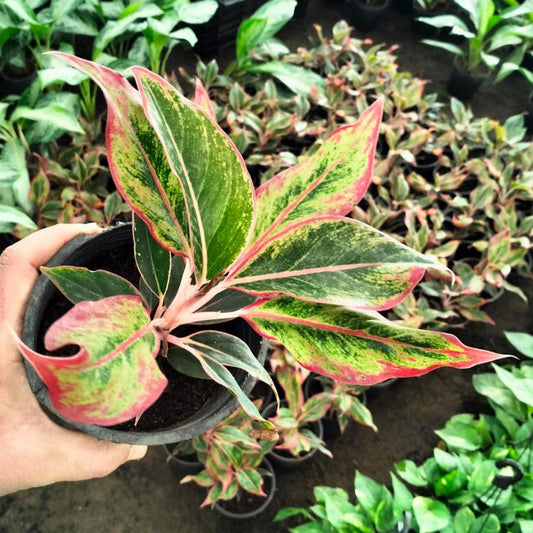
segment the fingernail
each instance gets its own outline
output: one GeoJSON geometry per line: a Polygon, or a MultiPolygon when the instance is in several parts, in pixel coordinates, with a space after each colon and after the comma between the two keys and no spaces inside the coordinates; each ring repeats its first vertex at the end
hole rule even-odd
{"type": "Polygon", "coordinates": [[[146,454],[147,452],[147,446],[132,445],[130,449],[129,455],[127,460],[139,460],[143,458],[146,454]]]}

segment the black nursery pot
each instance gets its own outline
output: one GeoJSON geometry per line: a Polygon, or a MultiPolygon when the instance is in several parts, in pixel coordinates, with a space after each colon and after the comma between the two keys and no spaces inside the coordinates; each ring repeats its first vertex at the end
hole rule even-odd
{"type": "Polygon", "coordinates": [[[375,4],[370,5],[365,3],[364,0],[350,0],[349,3],[351,11],[351,22],[358,30],[368,31],[374,29],[377,25],[380,19],[389,6],[390,0],[380,0],[375,4]]]}
{"type": "Polygon", "coordinates": [[[473,73],[466,71],[462,64],[463,62],[461,57],[455,56],[447,87],[450,94],[461,100],[467,100],[473,97],[484,81],[488,78],[489,74],[488,70],[477,73],[473,73]]]}
{"type": "Polygon", "coordinates": [[[262,460],[261,467],[269,473],[264,478],[263,489],[267,497],[258,496],[249,493],[245,493],[241,495],[240,499],[236,498],[232,500],[226,501],[220,500],[215,503],[214,508],[224,516],[232,519],[243,520],[250,519],[258,516],[266,510],[273,500],[276,489],[276,475],[273,467],[266,457],[262,460]]]}
{"type": "MultiPolygon", "coordinates": [[[[81,431],[100,439],[119,443],[157,445],[178,442],[202,434],[224,420],[238,408],[238,401],[229,391],[209,380],[199,380],[183,376],[176,371],[163,359],[159,366],[170,382],[160,398],[141,416],[137,425],[130,421],[114,426],[105,426],[75,423],[60,416],[52,406],[47,388],[31,365],[25,362],[27,376],[31,389],[49,416],[62,426],[81,431]],[[198,410],[187,410],[192,397],[197,398],[198,410]],[[181,402],[176,398],[185,398],[181,402]]],[[[111,271],[137,284],[139,275],[134,264],[132,229],[128,223],[104,232],[96,236],[81,235],[68,242],[50,261],[46,266],[82,266],[93,270],[102,269],[111,271]]],[[[41,274],[30,297],[24,320],[23,342],[33,350],[44,353],[43,338],[48,327],[72,306],[45,275],[41,274]]],[[[235,335],[245,341],[263,365],[266,358],[267,343],[242,320],[237,319],[217,325],[216,329],[235,335]]],[[[244,391],[249,393],[257,380],[242,371],[237,371],[234,375],[244,391]]]]}

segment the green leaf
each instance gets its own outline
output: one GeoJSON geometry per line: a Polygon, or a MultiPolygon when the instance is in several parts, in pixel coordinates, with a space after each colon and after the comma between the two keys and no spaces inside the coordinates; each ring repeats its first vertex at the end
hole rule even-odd
{"type": "Polygon", "coordinates": [[[72,344],[81,346],[79,352],[72,357],[53,357],[40,355],[18,341],[19,348],[25,357],[34,367],[49,391],[52,404],[59,414],[71,420],[82,423],[96,423],[100,425],[112,425],[123,422],[143,413],[159,396],[168,382],[161,373],[155,359],[159,349],[159,338],[150,325],[150,317],[144,308],[139,297],[131,296],[113,296],[95,302],[87,301],[77,304],[50,327],[45,336],[45,348],[50,351],[72,344]]]}
{"type": "Polygon", "coordinates": [[[101,270],[92,271],[82,267],[71,267],[67,266],[51,267],[43,267],[39,270],[48,277],[65,296],[68,299],[75,304],[85,301],[97,301],[106,297],[122,295],[130,295],[140,297],[140,293],[130,282],[115,274],[101,270]]]}
{"type": "Polygon", "coordinates": [[[0,226],[2,229],[2,233],[7,233],[12,231],[14,225],[18,224],[25,228],[32,230],[36,230],[37,226],[34,221],[23,212],[15,207],[6,205],[0,205],[0,226]]]}
{"type": "Polygon", "coordinates": [[[96,38],[93,45],[93,59],[97,59],[104,50],[114,39],[127,35],[132,32],[132,24],[140,19],[146,20],[150,17],[155,17],[164,13],[155,3],[149,2],[144,4],[136,3],[129,6],[129,11],[124,11],[119,20],[108,20],[106,24],[96,38]]]}
{"type": "Polygon", "coordinates": [[[71,85],[78,85],[88,77],[86,75],[72,68],[66,67],[61,68],[48,68],[39,70],[37,74],[42,88],[47,88],[48,86],[60,83],[61,84],[65,83],[71,85]]]}
{"type": "Polygon", "coordinates": [[[498,377],[509,389],[518,400],[533,408],[533,379],[526,379],[528,378],[514,376],[512,373],[497,365],[492,365],[498,377]]]}
{"type": "Polygon", "coordinates": [[[504,332],[507,339],[513,346],[513,347],[523,355],[530,358],[533,358],[533,335],[525,333],[517,332],[504,332]]]}
{"type": "Polygon", "coordinates": [[[191,245],[194,255],[197,282],[200,284],[216,276],[232,263],[247,242],[253,219],[252,183],[243,160],[228,137],[214,121],[192,102],[186,100],[166,82],[152,73],[137,67],[132,69],[142,94],[144,107],[165,150],[172,169],[182,184],[186,200],[191,245]]]}
{"type": "Polygon", "coordinates": [[[444,42],[428,39],[423,39],[422,42],[431,46],[443,49],[455,55],[461,56],[465,55],[464,51],[458,46],[451,43],[444,42]]]}
{"type": "Polygon", "coordinates": [[[466,487],[468,480],[466,475],[462,472],[458,470],[453,470],[455,471],[450,472],[439,479],[435,484],[434,488],[436,496],[448,496],[453,494],[466,487]]]}
{"type": "Polygon", "coordinates": [[[393,377],[409,377],[423,374],[437,367],[444,366],[464,368],[483,361],[492,360],[503,356],[494,353],[467,347],[453,335],[418,330],[395,325],[374,314],[367,314],[343,308],[301,301],[286,297],[255,304],[243,311],[242,316],[251,322],[267,337],[278,339],[304,367],[343,382],[371,385],[393,377]]]}
{"type": "Polygon", "coordinates": [[[178,15],[182,22],[189,24],[203,24],[209,21],[213,16],[217,10],[219,4],[214,0],[201,0],[194,2],[181,2],[175,8],[178,15]]]}
{"type": "Polygon", "coordinates": [[[403,460],[405,461],[398,462],[395,466],[396,470],[402,479],[411,485],[417,487],[426,487],[428,484],[427,480],[422,474],[419,469],[413,461],[409,460],[403,460]]]}
{"type": "Polygon", "coordinates": [[[468,533],[471,531],[471,527],[475,519],[475,515],[472,510],[468,507],[462,507],[456,514],[453,520],[453,525],[455,533],[468,533]]]}
{"type": "Polygon", "coordinates": [[[33,109],[22,106],[17,107],[13,113],[11,118],[13,121],[17,121],[21,119],[26,119],[41,122],[47,122],[53,124],[53,125],[60,124],[63,130],[79,133],[84,133],[83,129],[76,117],[69,111],[59,106],[54,105],[43,108],[37,108],[33,109]]]}
{"type": "Polygon", "coordinates": [[[229,389],[237,398],[245,411],[254,418],[262,419],[257,408],[242,390],[233,376],[225,367],[229,366],[244,370],[249,374],[274,387],[271,377],[259,362],[245,342],[238,338],[222,332],[214,331],[203,331],[182,339],[169,335],[168,340],[177,347],[175,351],[176,357],[180,356],[178,350],[186,350],[197,358],[206,374],[213,380],[229,389]]]}
{"type": "Polygon", "coordinates": [[[454,449],[472,451],[478,450],[482,444],[482,438],[477,429],[473,424],[451,419],[446,425],[444,429],[435,431],[436,434],[450,447],[454,449]]]}
{"type": "Polygon", "coordinates": [[[171,347],[168,351],[167,360],[177,371],[185,375],[198,379],[209,379],[209,377],[203,368],[199,360],[189,352],[177,347],[171,347]]]}
{"type": "Polygon", "coordinates": [[[378,137],[382,111],[382,101],[379,100],[363,112],[356,124],[341,127],[333,132],[313,155],[307,157],[300,163],[278,174],[259,187],[256,193],[257,209],[257,219],[254,234],[254,241],[261,241],[281,231],[289,225],[315,217],[330,215],[347,215],[364,195],[370,183],[375,149],[378,137]]]}
{"type": "Polygon", "coordinates": [[[135,260],[139,271],[146,284],[155,295],[160,297],[164,296],[168,288],[171,270],[171,255],[169,251],[160,246],[158,242],[150,234],[148,226],[138,217],[134,216],[133,232],[134,238],[135,260]]]}
{"type": "Polygon", "coordinates": [[[418,253],[386,235],[356,220],[338,217],[322,217],[315,220],[297,224],[271,239],[248,255],[249,259],[237,272],[234,279],[228,282],[255,295],[265,295],[280,293],[308,300],[346,306],[356,309],[384,310],[396,305],[409,293],[422,277],[426,267],[444,268],[434,258],[418,253]]]}
{"type": "Polygon", "coordinates": [[[257,74],[269,74],[278,79],[291,90],[294,94],[302,94],[309,98],[312,97],[312,88],[315,88],[320,94],[324,94],[326,87],[326,83],[324,78],[314,72],[299,66],[275,61],[271,61],[264,63],[255,63],[247,68],[249,72],[257,74]]]}
{"type": "Polygon", "coordinates": [[[108,104],[107,133],[108,142],[107,153],[111,173],[118,190],[134,211],[150,228],[150,232],[162,246],[176,254],[191,255],[187,238],[188,229],[184,199],[180,183],[170,168],[162,146],[144,113],[139,95],[122,75],[98,64],[83,60],[67,54],[54,53],[93,79],[103,91],[108,104]]]}
{"type": "Polygon", "coordinates": [[[242,22],[238,30],[236,40],[236,53],[239,64],[246,58],[250,51],[258,45],[266,41],[277,33],[292,17],[297,4],[296,0],[271,0],[264,4],[252,14],[250,18],[242,22]]]}
{"type": "Polygon", "coordinates": [[[450,523],[451,517],[450,511],[448,509],[443,503],[426,497],[416,496],[413,501],[413,510],[421,533],[427,533],[436,532],[444,528],[450,523]]]}

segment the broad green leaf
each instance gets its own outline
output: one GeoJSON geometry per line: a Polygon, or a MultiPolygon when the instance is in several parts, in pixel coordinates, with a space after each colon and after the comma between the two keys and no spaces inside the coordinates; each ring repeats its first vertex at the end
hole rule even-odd
{"type": "Polygon", "coordinates": [[[219,4],[214,0],[201,0],[194,2],[181,2],[175,8],[179,17],[184,23],[191,24],[203,24],[209,21],[213,16],[217,10],[219,4]]]}
{"type": "Polygon", "coordinates": [[[428,39],[423,39],[422,42],[431,46],[443,49],[453,54],[460,56],[464,56],[465,54],[463,50],[458,46],[454,44],[450,43],[444,42],[428,39]]]}
{"type": "Polygon", "coordinates": [[[65,83],[71,85],[79,85],[83,80],[87,79],[87,76],[81,72],[69,67],[65,67],[61,68],[52,68],[42,69],[38,71],[37,75],[43,89],[51,85],[59,83],[65,83]]]}
{"type": "Polygon", "coordinates": [[[216,114],[213,107],[207,91],[199,78],[196,81],[195,86],[194,103],[198,105],[205,113],[213,119],[216,120],[216,114]]]}
{"type": "Polygon", "coordinates": [[[152,292],[157,296],[161,297],[165,295],[169,285],[171,269],[171,255],[169,251],[160,246],[158,242],[151,236],[148,226],[138,217],[134,215],[133,234],[134,238],[135,260],[139,271],[143,279],[152,292]]]}
{"type": "Polygon", "coordinates": [[[54,125],[59,124],[63,131],[69,131],[79,133],[84,133],[83,129],[76,117],[73,116],[71,112],[59,106],[51,106],[44,108],[37,108],[33,109],[19,105],[14,111],[11,118],[13,121],[17,121],[21,119],[26,119],[41,122],[48,122],[54,125]]]}
{"type": "Polygon", "coordinates": [[[529,406],[533,407],[533,379],[526,379],[528,378],[514,376],[511,372],[497,365],[493,365],[494,370],[499,378],[509,389],[517,399],[529,406]]]}
{"type": "Polygon", "coordinates": [[[471,527],[475,519],[475,515],[472,510],[468,507],[462,507],[456,514],[453,520],[453,524],[455,533],[468,533],[471,531],[471,527]]]}
{"type": "Polygon", "coordinates": [[[504,332],[507,339],[513,346],[513,347],[523,355],[530,358],[533,358],[533,336],[527,333],[515,332],[504,332]]]}
{"type": "Polygon", "coordinates": [[[410,377],[424,374],[438,367],[447,366],[458,368],[468,368],[476,364],[505,357],[498,354],[465,346],[454,336],[446,333],[428,332],[400,326],[389,322],[378,315],[359,312],[337,307],[296,300],[289,297],[283,297],[255,304],[244,310],[242,315],[267,337],[278,339],[304,367],[342,382],[372,385],[393,377],[410,377]]]}
{"type": "Polygon", "coordinates": [[[474,520],[468,533],[500,533],[501,531],[500,522],[497,516],[492,513],[484,514],[478,517],[474,520]]]}
{"type": "MultiPolygon", "coordinates": [[[[30,187],[29,173],[27,167],[25,150],[21,142],[17,139],[10,139],[4,143],[0,159],[0,168],[2,176],[0,180],[1,185],[8,184],[14,201],[27,215],[32,214],[34,207],[29,199],[30,187]]],[[[31,227],[23,216],[18,218],[22,219],[17,223],[22,223],[27,227],[31,227]]],[[[16,215],[12,210],[10,215],[16,215]]]]}
{"type": "Polygon", "coordinates": [[[428,487],[428,480],[424,476],[420,470],[413,461],[409,460],[404,460],[399,462],[395,466],[396,470],[401,478],[411,485],[417,487],[428,487]]]}
{"type": "Polygon", "coordinates": [[[469,451],[474,451],[480,449],[482,442],[482,437],[474,424],[452,419],[448,421],[444,429],[434,431],[450,448],[469,451]]]}
{"type": "Polygon", "coordinates": [[[75,304],[85,301],[97,301],[110,296],[129,295],[141,297],[139,291],[128,281],[115,274],[102,270],[92,271],[82,267],[58,266],[60,267],[41,267],[41,272],[48,277],[65,296],[68,299],[75,304]]]}
{"type": "Polygon", "coordinates": [[[427,267],[445,268],[430,256],[425,256],[409,248],[388,236],[356,220],[340,217],[323,217],[294,225],[266,242],[262,247],[253,247],[248,260],[227,283],[256,295],[285,294],[308,300],[346,306],[351,308],[381,310],[388,309],[400,302],[421,279],[427,267]]]}
{"type": "Polygon", "coordinates": [[[291,90],[294,94],[302,94],[309,98],[312,97],[312,91],[314,87],[322,95],[326,89],[326,83],[323,77],[308,69],[299,66],[277,61],[270,61],[265,63],[255,63],[247,68],[248,72],[259,74],[270,74],[279,80],[291,90]]]}
{"type": "Polygon", "coordinates": [[[206,374],[213,380],[229,389],[238,399],[244,410],[251,416],[258,419],[262,418],[254,403],[248,398],[226,366],[242,369],[249,374],[274,387],[271,377],[254,355],[246,343],[237,337],[218,331],[204,331],[181,339],[170,335],[168,341],[175,345],[174,352],[174,357],[179,357],[179,349],[188,351],[197,358],[206,374]]]}
{"type": "Polygon", "coordinates": [[[375,149],[377,141],[382,112],[382,101],[378,100],[364,112],[355,124],[344,126],[334,131],[314,154],[304,159],[301,163],[278,174],[259,187],[256,192],[257,208],[257,220],[254,233],[254,241],[268,237],[280,231],[288,225],[307,219],[324,215],[347,215],[364,195],[370,183],[375,149]]]}
{"type": "Polygon", "coordinates": [[[96,423],[102,425],[111,425],[126,421],[143,413],[159,396],[168,382],[161,373],[155,360],[159,347],[159,338],[150,325],[150,317],[145,310],[138,296],[113,296],[96,302],[85,301],[76,305],[50,327],[45,336],[45,346],[48,351],[72,344],[81,346],[79,352],[72,357],[53,357],[40,355],[19,342],[19,347],[25,357],[34,367],[49,390],[51,402],[59,414],[71,420],[82,423],[96,423]]]}
{"type": "Polygon", "coordinates": [[[413,509],[415,517],[420,528],[420,533],[430,533],[439,531],[447,526],[451,520],[451,514],[445,504],[439,501],[426,497],[416,496],[413,501],[413,509]]]}
{"type": "Polygon", "coordinates": [[[177,371],[188,376],[200,379],[209,379],[209,377],[204,370],[199,360],[186,350],[176,347],[171,347],[168,351],[167,360],[177,371]]]}
{"type": "Polygon", "coordinates": [[[358,471],[356,471],[355,478],[355,494],[358,502],[368,514],[373,514],[382,500],[391,498],[391,494],[384,486],[377,483],[377,482],[358,471]]]}
{"type": "Polygon", "coordinates": [[[164,148],[173,171],[178,177],[182,185],[186,200],[187,212],[197,280],[199,284],[212,279],[230,265],[245,246],[252,224],[254,209],[252,183],[242,158],[229,138],[216,123],[197,106],[183,97],[169,84],[157,76],[139,67],[132,69],[142,94],[144,107],[164,148]]]}
{"type": "Polygon", "coordinates": [[[154,3],[148,2],[143,5],[142,3],[136,3],[129,6],[129,11],[123,13],[120,19],[116,20],[109,20],[96,38],[93,45],[93,59],[97,59],[107,46],[115,39],[124,35],[132,32],[132,24],[141,19],[145,20],[150,17],[154,17],[162,14],[164,12],[154,3]]]}
{"type": "Polygon", "coordinates": [[[107,155],[111,173],[118,190],[134,211],[150,228],[150,232],[163,247],[177,254],[190,255],[187,238],[188,230],[185,205],[180,182],[171,170],[161,144],[144,113],[139,94],[122,75],[103,66],[62,53],[54,53],[93,79],[103,91],[108,105],[108,113],[106,133],[107,141],[107,155]]]}
{"type": "Polygon", "coordinates": [[[238,30],[236,40],[236,53],[239,64],[246,58],[251,50],[275,35],[292,17],[297,4],[296,0],[271,0],[265,3],[254,12],[251,17],[242,22],[238,30]]]}
{"type": "Polygon", "coordinates": [[[33,220],[21,210],[15,207],[6,205],[0,205],[0,226],[2,229],[1,233],[7,233],[12,231],[14,225],[18,224],[25,228],[32,230],[36,230],[37,226],[33,220]]]}

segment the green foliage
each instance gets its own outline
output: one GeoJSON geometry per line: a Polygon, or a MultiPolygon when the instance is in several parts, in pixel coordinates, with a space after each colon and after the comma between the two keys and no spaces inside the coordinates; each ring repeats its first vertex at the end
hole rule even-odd
{"type": "MultiPolygon", "coordinates": [[[[529,382],[533,373],[531,363],[526,361],[519,366],[504,368],[495,366],[496,373],[482,374],[474,376],[474,385],[477,391],[487,397],[494,412],[490,415],[459,414],[451,418],[442,430],[435,432],[443,440],[434,450],[433,456],[420,466],[408,460],[396,464],[397,475],[412,488],[408,488],[392,473],[392,491],[358,472],[355,476],[355,504],[351,503],[345,490],[326,487],[314,487],[316,503],[308,508],[296,508],[282,509],[274,520],[279,521],[299,517],[300,525],[290,528],[290,532],[365,532],[466,533],[504,532],[519,533],[529,531],[533,518],[533,479],[531,471],[533,456],[533,398],[521,391],[531,391],[529,382]]],[[[529,342],[531,338],[521,337],[529,342]]]]}
{"type": "MultiPolygon", "coordinates": [[[[463,37],[467,44],[467,49],[443,40],[423,40],[427,44],[438,47],[466,59],[467,70],[473,72],[482,64],[496,73],[503,62],[520,65],[520,52],[522,56],[533,38],[533,26],[528,16],[533,11],[533,3],[528,0],[517,6],[510,6],[498,12],[496,3],[492,0],[454,0],[464,15],[468,17],[468,23],[460,16],[449,14],[419,18],[420,21],[438,28],[445,28],[453,35],[463,37]],[[519,54],[515,52],[515,47],[519,50],[519,54]]],[[[496,76],[495,80],[500,81],[496,76]]]]}

